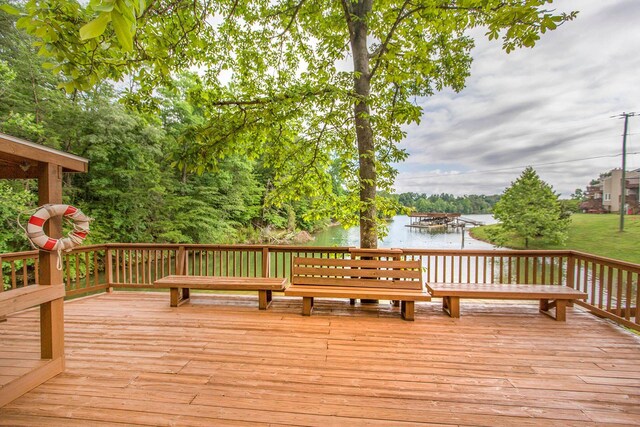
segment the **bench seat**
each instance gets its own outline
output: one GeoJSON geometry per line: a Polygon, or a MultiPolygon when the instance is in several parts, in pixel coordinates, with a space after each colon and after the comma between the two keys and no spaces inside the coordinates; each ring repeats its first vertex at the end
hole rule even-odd
{"type": "Polygon", "coordinates": [[[273,291],[284,291],[290,282],[285,278],[243,277],[206,276],[170,275],[154,281],[154,288],[170,288],[170,306],[176,307],[188,301],[190,297],[190,289],[213,290],[242,291],[257,291],[259,298],[259,309],[263,310],[268,308],[272,301],[272,295],[273,291]]]}
{"type": "Polygon", "coordinates": [[[443,297],[443,310],[452,317],[459,318],[460,314],[459,302],[460,298],[481,299],[535,300],[540,300],[540,311],[560,321],[566,321],[566,306],[568,301],[587,298],[587,294],[569,287],[561,285],[535,284],[484,284],[466,283],[462,284],[446,283],[427,283],[427,288],[432,297],[443,297]],[[549,312],[552,308],[556,309],[555,317],[549,312]]]}

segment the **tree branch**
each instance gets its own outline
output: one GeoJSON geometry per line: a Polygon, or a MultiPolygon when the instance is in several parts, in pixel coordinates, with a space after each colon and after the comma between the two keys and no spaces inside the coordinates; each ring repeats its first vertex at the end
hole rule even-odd
{"type": "Polygon", "coordinates": [[[341,4],[343,8],[345,16],[345,18],[348,28],[350,36],[350,38],[352,38],[354,33],[353,24],[353,22],[351,18],[351,9],[348,2],[350,0],[341,0],[341,4]]]}
{"type": "Polygon", "coordinates": [[[370,75],[370,79],[374,76],[381,63],[381,56],[386,52],[387,48],[393,37],[400,23],[409,16],[419,10],[424,8],[424,6],[412,10],[406,13],[403,13],[410,2],[409,0],[405,0],[401,7],[395,20],[381,45],[378,48],[372,57],[375,57],[375,62],[373,66],[370,75]]]}
{"type": "Polygon", "coordinates": [[[293,8],[293,12],[287,25],[283,31],[274,38],[279,38],[284,36],[289,31],[293,24],[302,6],[305,2],[307,0],[300,0],[297,5],[293,8]]]}

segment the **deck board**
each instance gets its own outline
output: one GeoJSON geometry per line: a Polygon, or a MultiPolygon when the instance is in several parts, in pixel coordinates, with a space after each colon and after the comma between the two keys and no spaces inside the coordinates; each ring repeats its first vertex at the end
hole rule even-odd
{"type": "MultiPolygon", "coordinates": [[[[66,371],[0,409],[0,425],[190,425],[411,425],[555,425],[640,424],[640,338],[575,306],[565,325],[540,314],[536,303],[481,301],[465,302],[465,316],[453,320],[440,311],[439,301],[416,304],[416,322],[398,322],[398,309],[387,304],[351,307],[347,301],[317,299],[313,317],[300,316],[301,300],[276,296],[269,311],[255,311],[255,296],[193,294],[196,303],[169,308],[166,293],[115,292],[65,303],[66,371]]],[[[33,365],[39,349],[36,310],[16,314],[0,325],[0,376],[33,365]]]]}

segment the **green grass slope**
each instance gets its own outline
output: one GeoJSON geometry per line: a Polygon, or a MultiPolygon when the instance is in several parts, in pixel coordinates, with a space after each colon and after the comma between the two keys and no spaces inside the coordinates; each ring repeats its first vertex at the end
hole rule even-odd
{"type": "MultiPolygon", "coordinates": [[[[550,244],[543,241],[536,241],[530,242],[529,249],[570,249],[640,264],[640,215],[633,215],[625,216],[625,232],[619,233],[619,216],[615,214],[574,214],[571,218],[571,223],[568,231],[569,237],[565,245],[550,244]]],[[[491,242],[490,233],[491,228],[499,227],[499,225],[471,228],[471,235],[475,238],[486,241],[491,242]]],[[[516,249],[524,249],[524,241],[514,236],[505,246],[516,249]]]]}

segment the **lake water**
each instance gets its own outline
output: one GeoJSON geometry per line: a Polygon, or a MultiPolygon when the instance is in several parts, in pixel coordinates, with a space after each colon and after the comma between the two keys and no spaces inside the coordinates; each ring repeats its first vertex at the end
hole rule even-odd
{"type": "MultiPolygon", "coordinates": [[[[464,249],[494,249],[495,247],[488,243],[476,240],[469,236],[469,228],[460,229],[456,228],[443,228],[421,229],[406,227],[411,222],[408,216],[404,215],[395,217],[389,222],[389,234],[377,244],[379,248],[413,248],[436,249],[462,249],[464,239],[464,249]]],[[[359,226],[346,229],[340,226],[333,226],[315,235],[316,239],[307,245],[312,246],[353,246],[360,247],[359,226]]],[[[497,223],[491,215],[464,215],[463,217],[483,222],[485,224],[492,224],[497,223]]]]}

